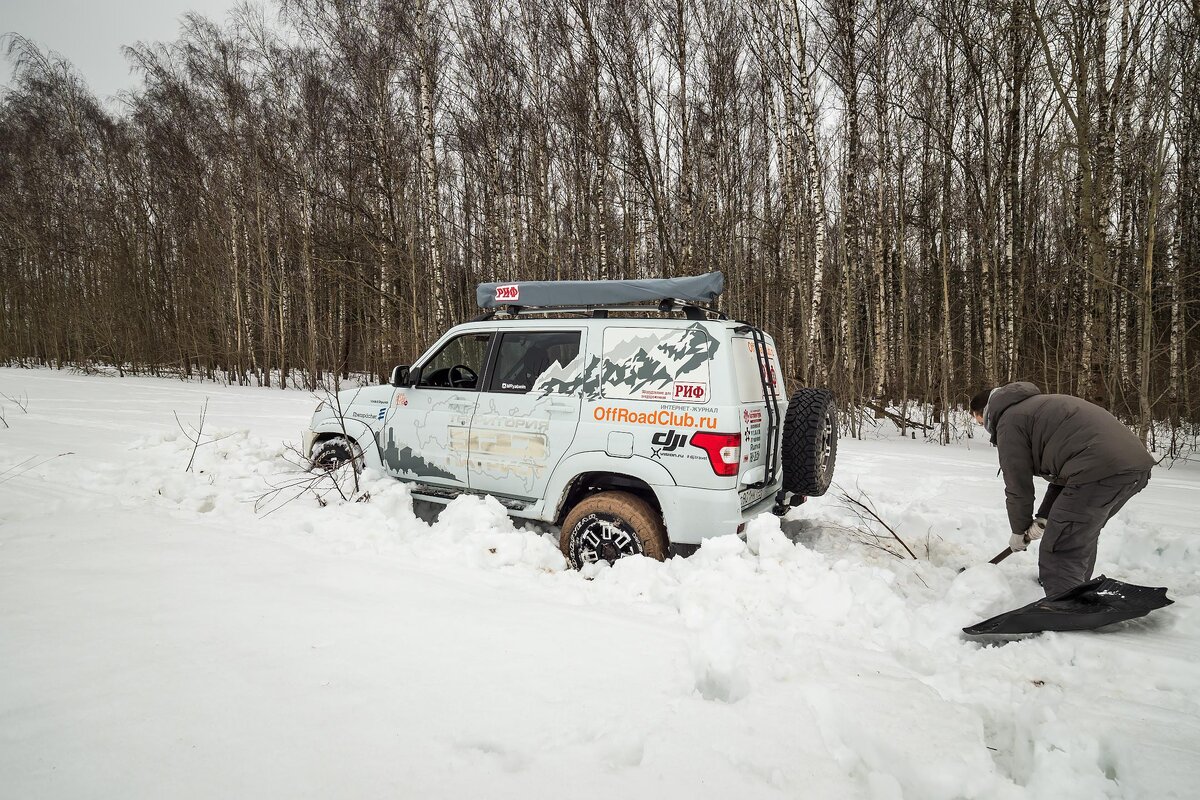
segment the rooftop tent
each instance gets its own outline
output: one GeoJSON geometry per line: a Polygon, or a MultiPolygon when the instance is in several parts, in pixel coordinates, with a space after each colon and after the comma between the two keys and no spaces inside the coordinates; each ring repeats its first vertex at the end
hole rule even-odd
{"type": "Polygon", "coordinates": [[[481,308],[491,309],[509,306],[531,307],[578,307],[623,305],[635,303],[655,303],[665,300],[675,300],[692,303],[706,303],[714,301],[723,291],[724,281],[722,272],[712,272],[702,275],[663,279],[573,281],[525,281],[509,283],[484,283],[477,286],[477,302],[481,308]]]}

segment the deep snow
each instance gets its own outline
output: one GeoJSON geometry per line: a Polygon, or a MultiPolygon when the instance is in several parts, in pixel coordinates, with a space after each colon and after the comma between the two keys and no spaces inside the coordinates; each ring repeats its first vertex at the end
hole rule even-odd
{"type": "Polygon", "coordinates": [[[0,393],[27,401],[27,413],[0,397],[8,429],[0,424],[0,786],[5,797],[530,797],[740,797],[1005,798],[1192,797],[1200,783],[1200,467],[1162,467],[1102,536],[1097,570],[1129,582],[1169,586],[1176,604],[1142,619],[1088,634],[1047,634],[992,647],[964,639],[960,627],[1037,598],[1036,553],[1016,554],[998,567],[985,562],[1008,542],[995,453],[979,440],[944,447],[901,438],[884,428],[867,441],[842,440],[837,481],[842,490],[863,495],[920,557],[898,560],[850,529],[863,527],[833,492],[796,510],[783,525],[768,515],[753,522],[746,539],[711,539],[693,558],[659,563],[636,558],[583,575],[567,570],[551,535],[515,528],[492,499],[460,498],[431,525],[416,517],[405,486],[368,473],[369,502],[258,501],[271,487],[301,478],[287,461],[316,400],[303,392],[0,368],[0,393]],[[209,414],[193,472],[184,472],[192,450],[172,416],[195,425],[206,397],[209,414]]]}

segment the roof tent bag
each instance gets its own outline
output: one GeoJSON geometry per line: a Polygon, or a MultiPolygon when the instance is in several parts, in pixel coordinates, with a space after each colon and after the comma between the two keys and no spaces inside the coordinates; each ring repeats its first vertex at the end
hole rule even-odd
{"type": "Polygon", "coordinates": [[[706,303],[714,301],[724,289],[724,278],[722,272],[711,272],[702,275],[664,279],[573,281],[527,281],[504,283],[484,283],[477,286],[477,302],[481,308],[491,309],[509,306],[532,307],[578,307],[623,305],[635,303],[655,303],[665,300],[674,300],[693,303],[706,303]]]}
{"type": "Polygon", "coordinates": [[[1140,617],[1172,603],[1166,596],[1167,588],[1148,587],[1124,583],[1103,575],[1054,597],[1046,598],[963,629],[969,635],[1021,634],[1048,631],[1070,631],[1091,630],[1102,626],[1140,617]]]}

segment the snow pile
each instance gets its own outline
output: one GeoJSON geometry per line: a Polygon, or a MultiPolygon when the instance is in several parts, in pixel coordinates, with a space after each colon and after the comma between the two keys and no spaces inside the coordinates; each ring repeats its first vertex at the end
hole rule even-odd
{"type": "Polygon", "coordinates": [[[29,417],[0,432],[0,549],[0,782],[23,795],[134,794],[359,794],[528,796],[564,790],[580,796],[1079,797],[1188,797],[1200,776],[1200,581],[1200,547],[1191,528],[1200,469],[1157,470],[1150,486],[1105,530],[1098,569],[1133,582],[1170,586],[1177,604],[1144,619],[1092,634],[1044,635],[995,647],[964,640],[960,627],[1037,598],[1035,554],[1017,554],[998,567],[985,562],[1008,541],[994,453],[982,445],[941,448],[910,440],[842,441],[838,482],[844,493],[866,502],[919,556],[910,560],[877,521],[865,520],[836,492],[794,511],[788,520],[760,516],[745,536],[711,539],[690,559],[632,560],[568,571],[553,533],[513,524],[493,498],[459,498],[434,521],[401,484],[368,470],[357,487],[344,475],[341,490],[298,469],[289,447],[313,403],[298,394],[0,370],[31,397],[29,417]],[[213,402],[200,447],[179,431],[169,411],[197,408],[207,393],[213,402]]]}

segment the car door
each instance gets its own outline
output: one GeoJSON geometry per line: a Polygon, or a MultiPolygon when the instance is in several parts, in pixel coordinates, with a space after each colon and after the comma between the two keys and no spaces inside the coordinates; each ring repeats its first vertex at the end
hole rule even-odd
{"type": "Polygon", "coordinates": [[[469,478],[471,490],[522,500],[541,499],[554,468],[570,448],[578,423],[581,404],[577,378],[582,371],[585,330],[566,327],[553,330],[508,330],[498,333],[487,386],[480,396],[471,427],[469,447],[469,478]]]}
{"type": "Polygon", "coordinates": [[[439,487],[461,490],[468,487],[467,462],[471,421],[479,398],[493,337],[492,331],[471,331],[451,338],[428,357],[416,364],[411,371],[412,385],[398,389],[394,400],[395,412],[386,416],[381,436],[382,460],[389,473],[395,477],[439,487]]]}

